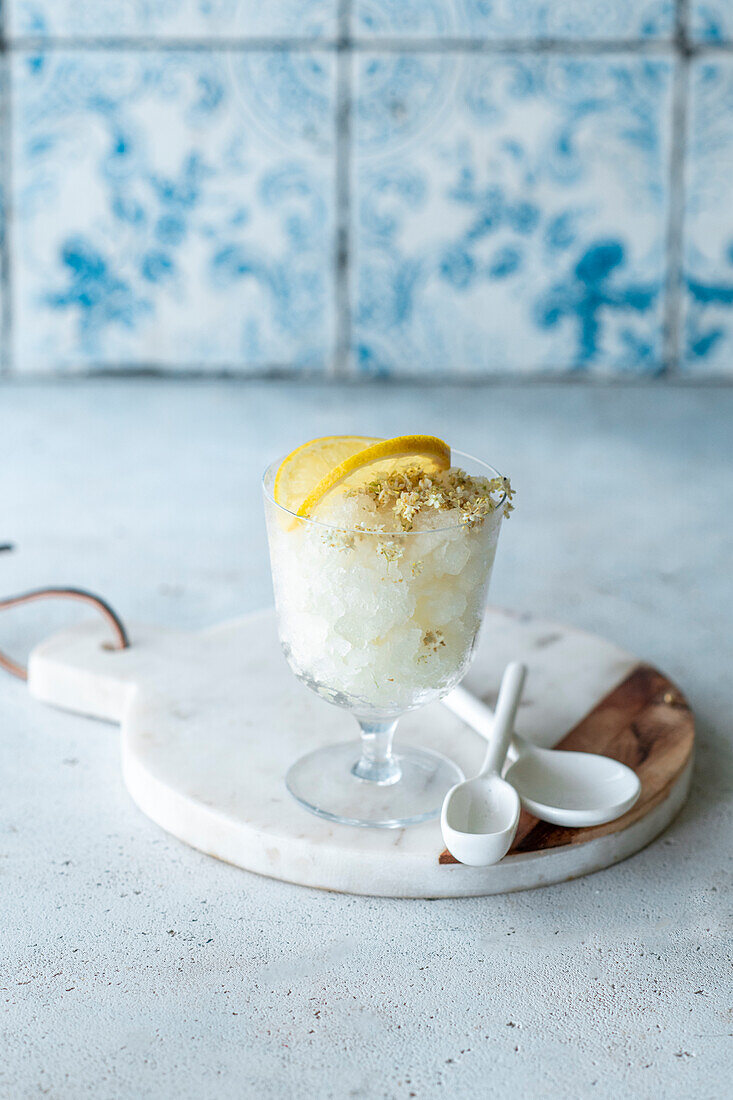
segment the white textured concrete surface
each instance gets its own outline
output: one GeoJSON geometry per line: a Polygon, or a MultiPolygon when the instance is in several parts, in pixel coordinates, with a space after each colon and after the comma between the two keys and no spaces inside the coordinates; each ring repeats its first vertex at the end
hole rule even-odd
{"type": "MultiPolygon", "coordinates": [[[[0,387],[0,538],[17,541],[17,552],[0,556],[0,593],[44,583],[80,583],[104,593],[126,615],[182,627],[206,626],[268,602],[269,581],[257,479],[264,462],[306,437],[337,431],[434,431],[513,474],[520,505],[503,535],[493,583],[494,600],[602,633],[668,671],[687,692],[698,716],[698,762],[691,800],[663,839],[625,863],[574,883],[506,897],[444,901],[396,901],[319,893],[254,876],[211,860],[164,835],[135,809],[122,787],[114,728],[48,710],[33,702],[20,682],[0,681],[0,1094],[5,1098],[381,1097],[722,1097],[728,1093],[733,1067],[732,913],[733,772],[730,659],[733,598],[733,390],[640,387],[326,388],[280,384],[100,382],[0,387]]],[[[1,615],[0,645],[15,654],[80,613],[67,608],[35,607],[1,615]]]]}

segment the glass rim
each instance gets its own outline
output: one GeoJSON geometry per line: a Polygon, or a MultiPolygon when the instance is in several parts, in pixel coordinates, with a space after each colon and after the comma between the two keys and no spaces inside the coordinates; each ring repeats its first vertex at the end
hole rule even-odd
{"type": "MultiPolygon", "coordinates": [[[[269,462],[262,476],[261,482],[264,496],[279,511],[303,524],[307,524],[320,529],[356,535],[377,535],[384,538],[424,536],[464,529],[465,525],[460,522],[426,530],[394,531],[382,531],[375,529],[353,528],[340,526],[298,515],[275,500],[274,496],[267,486],[267,475],[279,466],[287,455],[269,462]]],[[[490,476],[504,480],[503,475],[493,466],[465,452],[451,448],[451,464],[453,464],[453,456],[467,459],[488,471],[490,476]]],[[[505,488],[496,504],[495,512],[499,512],[507,499],[507,492],[505,488]]]]}

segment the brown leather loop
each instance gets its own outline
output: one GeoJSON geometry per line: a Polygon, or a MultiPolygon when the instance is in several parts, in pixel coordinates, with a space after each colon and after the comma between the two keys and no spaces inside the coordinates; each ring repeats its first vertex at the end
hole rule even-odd
{"type": "MultiPolygon", "coordinates": [[[[63,598],[87,603],[97,608],[109,622],[115,634],[116,642],[113,648],[122,650],[129,647],[130,642],[124,625],[119,617],[109,604],[101,598],[86,590],[74,588],[49,587],[37,589],[12,597],[0,599],[0,610],[47,598],[63,598]]],[[[0,652],[0,667],[21,679],[27,680],[27,668],[0,652]]]]}

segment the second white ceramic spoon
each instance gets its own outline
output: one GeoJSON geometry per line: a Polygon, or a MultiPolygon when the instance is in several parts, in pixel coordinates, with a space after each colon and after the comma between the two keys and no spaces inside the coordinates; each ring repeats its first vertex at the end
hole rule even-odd
{"type": "Polygon", "coordinates": [[[446,847],[457,860],[471,866],[486,866],[500,861],[510,847],[517,828],[520,812],[520,799],[514,787],[500,777],[511,737],[518,704],[522,691],[526,670],[524,664],[514,663],[507,666],[501,684],[495,713],[492,717],[489,742],[482,769],[476,777],[459,783],[449,790],[444,799],[441,816],[441,828],[446,847]]]}
{"type": "MultiPolygon", "coordinates": [[[[553,823],[571,827],[583,827],[606,823],[619,817],[630,809],[638,799],[641,787],[638,777],[630,768],[608,757],[591,753],[539,748],[514,733],[511,748],[515,759],[503,776],[516,789],[525,807],[538,818],[553,823]]],[[[490,736],[494,717],[490,708],[464,688],[458,687],[441,700],[449,709],[485,738],[490,736]]]]}

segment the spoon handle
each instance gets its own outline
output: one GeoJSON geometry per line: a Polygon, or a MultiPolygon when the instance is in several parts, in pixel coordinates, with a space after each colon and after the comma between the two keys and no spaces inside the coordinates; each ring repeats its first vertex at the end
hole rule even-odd
{"type": "Polygon", "coordinates": [[[489,738],[489,743],[480,776],[495,773],[499,774],[507,754],[513,731],[514,723],[526,676],[526,666],[519,662],[512,662],[506,668],[502,678],[493,722],[489,738]]]}
{"type": "MultiPolygon", "coordinates": [[[[440,700],[443,705],[487,741],[491,739],[494,720],[494,711],[478,697],[464,687],[459,685],[440,700]]],[[[507,756],[512,763],[527,751],[527,741],[514,730],[507,756]]]]}
{"type": "Polygon", "coordinates": [[[457,686],[452,691],[442,698],[441,702],[454,714],[488,741],[491,736],[494,719],[494,714],[485,703],[462,686],[457,686]]]}

